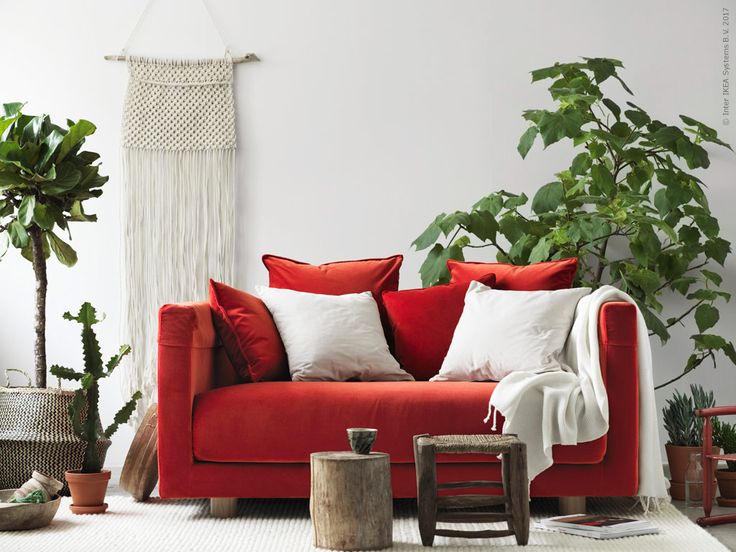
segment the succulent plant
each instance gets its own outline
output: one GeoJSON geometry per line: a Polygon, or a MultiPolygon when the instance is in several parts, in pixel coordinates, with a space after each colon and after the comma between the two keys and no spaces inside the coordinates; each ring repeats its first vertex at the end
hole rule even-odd
{"type": "Polygon", "coordinates": [[[88,301],[80,307],[79,313],[75,316],[68,312],[63,314],[64,319],[79,322],[82,326],[82,339],[84,362],[84,372],[79,372],[73,369],[53,364],[50,370],[53,375],[61,379],[76,381],[80,382],[80,388],[75,391],[74,397],[69,409],[69,415],[75,434],[86,443],[81,473],[96,473],[101,471],[102,465],[97,444],[98,439],[111,437],[117,430],[120,424],[126,423],[134,411],[136,403],[141,397],[140,391],[136,391],[131,398],[116,414],[112,423],[103,432],[99,412],[99,380],[108,377],[131,350],[130,345],[122,345],[117,354],[110,358],[106,364],[103,363],[100,347],[93,326],[102,320],[97,318],[96,310],[88,301]]]}

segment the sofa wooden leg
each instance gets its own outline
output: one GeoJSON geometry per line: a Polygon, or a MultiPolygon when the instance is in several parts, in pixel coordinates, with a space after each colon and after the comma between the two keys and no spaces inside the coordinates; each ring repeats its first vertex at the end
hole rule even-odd
{"type": "Polygon", "coordinates": [[[568,497],[559,497],[559,511],[560,515],[582,514],[586,513],[586,496],[570,496],[568,497]]]}
{"type": "Polygon", "coordinates": [[[228,518],[233,517],[237,514],[238,506],[238,498],[210,498],[210,513],[212,517],[219,518],[228,518]]]}

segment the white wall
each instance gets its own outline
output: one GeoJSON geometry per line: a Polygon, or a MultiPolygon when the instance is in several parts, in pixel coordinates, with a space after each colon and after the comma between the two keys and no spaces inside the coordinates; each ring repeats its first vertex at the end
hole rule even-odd
{"type": "MultiPolygon", "coordinates": [[[[268,251],[314,262],[405,253],[402,287],[416,287],[423,255],[409,250],[410,241],[441,211],[469,208],[478,197],[500,188],[529,194],[570,163],[570,151],[560,144],[545,152],[537,148],[522,162],[514,148],[525,126],[520,116],[522,109],[549,105],[543,85],[530,86],[529,70],[582,55],[616,57],[626,62],[625,78],[636,93],[636,101],[662,120],[674,120],[681,111],[711,123],[728,141],[736,142],[736,131],[721,124],[721,7],[736,9],[736,0],[708,3],[679,0],[592,2],[582,0],[513,2],[414,0],[211,0],[212,9],[234,54],[256,51],[264,62],[238,66],[236,84],[239,132],[238,229],[238,284],[247,288],[266,280],[259,256],[268,251]]],[[[88,299],[109,315],[101,333],[104,351],[112,352],[118,344],[120,285],[119,124],[126,81],[125,65],[103,61],[102,54],[119,52],[143,7],[143,0],[120,2],[36,0],[32,2],[1,2],[4,23],[0,43],[3,59],[0,93],[2,101],[26,100],[28,112],[47,112],[58,119],[87,117],[100,127],[88,146],[101,153],[110,180],[103,198],[94,204],[100,223],[74,226],[74,241],[80,260],[75,269],[50,266],[48,349],[51,362],[78,364],[80,353],[76,327],[61,320],[60,313],[88,299]]],[[[221,55],[222,48],[197,0],[155,2],[130,51],[139,54],[186,57],[221,55]]],[[[0,366],[32,368],[32,271],[13,251],[0,264],[2,328],[0,335],[0,366]]],[[[733,216],[735,155],[715,149],[707,176],[713,208],[726,238],[736,241],[736,220],[733,216]]],[[[716,372],[705,366],[683,380],[681,386],[698,381],[715,390],[720,403],[736,403],[735,369],[724,362],[716,372]]],[[[657,382],[677,374],[689,352],[688,328],[680,330],[665,351],[655,347],[657,382]]],[[[128,427],[116,437],[107,464],[120,466],[132,434],[128,427]]],[[[110,416],[123,400],[113,379],[104,389],[104,414],[110,416]]],[[[733,339],[736,315],[732,307],[722,308],[721,332],[733,339]]],[[[735,265],[732,260],[725,271],[725,288],[736,292],[735,265]]],[[[671,390],[657,392],[659,406],[671,390]]]]}

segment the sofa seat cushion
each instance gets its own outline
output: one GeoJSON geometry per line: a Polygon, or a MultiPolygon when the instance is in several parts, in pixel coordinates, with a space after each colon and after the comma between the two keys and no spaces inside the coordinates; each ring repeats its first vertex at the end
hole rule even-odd
{"type": "MultiPolygon", "coordinates": [[[[311,452],[348,449],[346,427],[373,427],[379,430],[374,450],[390,453],[392,463],[413,463],[412,436],[416,434],[469,434],[490,432],[490,424],[484,424],[489,398],[496,386],[496,382],[265,382],[228,386],[205,392],[195,397],[193,417],[193,451],[195,460],[209,462],[249,462],[306,463],[311,452]]],[[[606,436],[597,440],[573,446],[556,446],[553,452],[555,463],[572,464],[593,464],[602,461],[606,448],[606,436]]],[[[497,461],[495,457],[484,455],[444,455],[438,462],[497,461]]]]}

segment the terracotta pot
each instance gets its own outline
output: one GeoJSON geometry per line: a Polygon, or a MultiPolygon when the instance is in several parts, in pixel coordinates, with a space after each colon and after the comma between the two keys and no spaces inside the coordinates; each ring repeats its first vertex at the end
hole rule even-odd
{"type": "Polygon", "coordinates": [[[717,500],[720,506],[727,506],[731,507],[736,506],[736,471],[731,471],[724,469],[720,469],[716,471],[716,478],[718,482],[718,487],[720,495],[717,500]]]}
{"type": "MultiPolygon", "coordinates": [[[[676,500],[685,500],[685,487],[684,483],[686,470],[689,462],[690,453],[702,453],[702,447],[682,446],[678,446],[667,443],[665,446],[670,471],[671,481],[670,493],[672,498],[676,500]]],[[[717,454],[721,449],[717,447],[713,447],[713,453],[717,454]]],[[[714,475],[717,467],[714,464],[714,475]]]]}
{"type": "Polygon", "coordinates": [[[65,477],[71,491],[72,498],[71,511],[76,514],[91,514],[104,513],[108,506],[104,501],[108,484],[112,473],[108,470],[103,470],[98,473],[82,473],[78,470],[73,470],[65,472],[65,477]]]}

